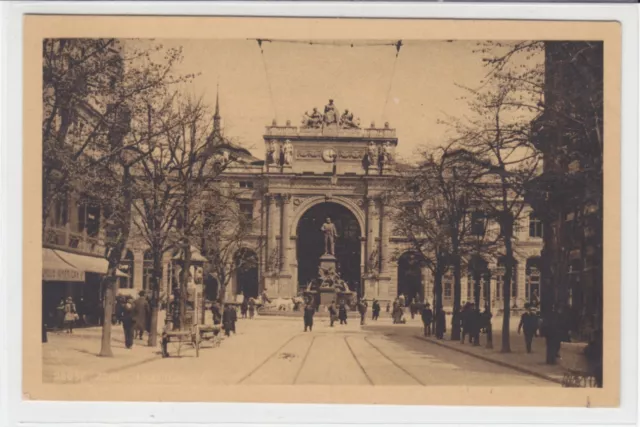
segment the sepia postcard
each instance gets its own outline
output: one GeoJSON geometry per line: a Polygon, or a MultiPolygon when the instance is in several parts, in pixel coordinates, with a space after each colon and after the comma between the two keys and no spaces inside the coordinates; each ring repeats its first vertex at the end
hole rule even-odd
{"type": "Polygon", "coordinates": [[[81,16],[31,16],[24,19],[24,146],[23,397],[27,400],[228,402],[617,407],[620,400],[620,180],[621,26],[614,22],[81,16]]]}

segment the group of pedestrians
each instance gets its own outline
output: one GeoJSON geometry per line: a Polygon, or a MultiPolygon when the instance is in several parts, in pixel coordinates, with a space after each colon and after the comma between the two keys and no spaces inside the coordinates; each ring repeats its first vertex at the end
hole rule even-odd
{"type": "Polygon", "coordinates": [[[244,298],[244,299],[240,307],[241,313],[241,317],[245,319],[248,317],[249,319],[253,319],[255,315],[256,309],[256,303],[255,299],[251,297],[252,298],[244,298]]]}
{"type": "MultiPolygon", "coordinates": [[[[233,305],[229,304],[222,305],[220,301],[216,301],[211,308],[214,326],[222,326],[226,337],[230,337],[231,333],[236,334],[237,311],[233,305]]],[[[247,308],[252,319],[255,314],[255,304],[253,304],[253,312],[251,309],[252,305],[250,303],[247,308]]]]}
{"type": "MultiPolygon", "coordinates": [[[[333,327],[335,321],[339,319],[340,325],[347,325],[348,312],[349,308],[345,301],[341,300],[337,306],[335,300],[331,302],[328,308],[330,319],[330,327],[333,327]]],[[[312,306],[312,301],[308,301],[307,305],[311,304],[312,306]]],[[[315,306],[314,308],[314,314],[315,312],[315,306]]]]}
{"type": "Polygon", "coordinates": [[[146,331],[150,335],[151,309],[148,299],[145,295],[145,291],[140,291],[138,298],[134,300],[132,296],[122,297],[118,298],[116,304],[116,321],[122,324],[125,337],[125,348],[131,349],[134,343],[134,339],[143,340],[143,336],[146,331]]]}

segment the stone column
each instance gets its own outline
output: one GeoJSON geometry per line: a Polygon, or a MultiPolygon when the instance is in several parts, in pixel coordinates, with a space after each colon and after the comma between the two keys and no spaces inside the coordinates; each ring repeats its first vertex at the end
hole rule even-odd
{"type": "Polygon", "coordinates": [[[374,218],[375,200],[371,195],[366,198],[366,230],[365,234],[366,238],[366,246],[365,267],[366,272],[370,269],[369,264],[372,255],[375,249],[374,224],[374,218]]]}
{"type": "Polygon", "coordinates": [[[289,249],[290,243],[290,228],[291,206],[291,194],[282,194],[282,221],[281,228],[282,226],[281,239],[281,273],[290,273],[290,253],[289,249]]]}
{"type": "Polygon", "coordinates": [[[273,270],[273,257],[277,252],[277,241],[276,232],[277,234],[278,221],[276,201],[276,195],[272,193],[266,194],[268,206],[267,247],[266,261],[267,265],[266,270],[272,272],[273,270]]]}
{"type": "Polygon", "coordinates": [[[380,205],[380,253],[381,257],[380,262],[380,271],[381,275],[388,274],[388,265],[387,265],[390,260],[389,255],[389,219],[386,217],[388,213],[388,208],[385,203],[386,202],[381,198],[380,205]]]}

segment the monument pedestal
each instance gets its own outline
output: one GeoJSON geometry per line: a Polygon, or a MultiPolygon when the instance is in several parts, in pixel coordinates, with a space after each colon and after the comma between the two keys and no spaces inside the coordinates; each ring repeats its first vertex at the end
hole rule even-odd
{"type": "Polygon", "coordinates": [[[324,253],[320,258],[320,268],[327,270],[330,270],[335,271],[336,269],[337,260],[335,256],[330,254],[329,254],[324,253]]]}

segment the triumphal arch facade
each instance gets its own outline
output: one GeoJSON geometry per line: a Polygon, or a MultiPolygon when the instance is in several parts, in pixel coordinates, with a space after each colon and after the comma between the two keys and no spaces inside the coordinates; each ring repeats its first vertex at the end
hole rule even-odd
{"type": "MultiPolygon", "coordinates": [[[[320,257],[327,252],[321,228],[328,218],[336,227],[335,254],[337,270],[352,292],[383,301],[392,300],[397,294],[397,263],[393,257],[402,243],[393,241],[388,205],[383,196],[397,174],[395,154],[398,143],[396,132],[388,123],[376,127],[375,122],[364,128],[348,109],[340,113],[331,99],[322,113],[316,108],[306,113],[300,125],[271,123],[264,131],[265,161],[230,167],[224,175],[237,182],[244,194],[241,203],[249,203],[259,231],[247,247],[253,247],[259,260],[257,276],[259,291],[265,290],[270,297],[289,298],[300,294],[317,275],[320,257]]],[[[239,277],[229,290],[238,296],[245,285],[239,277]]]]}

